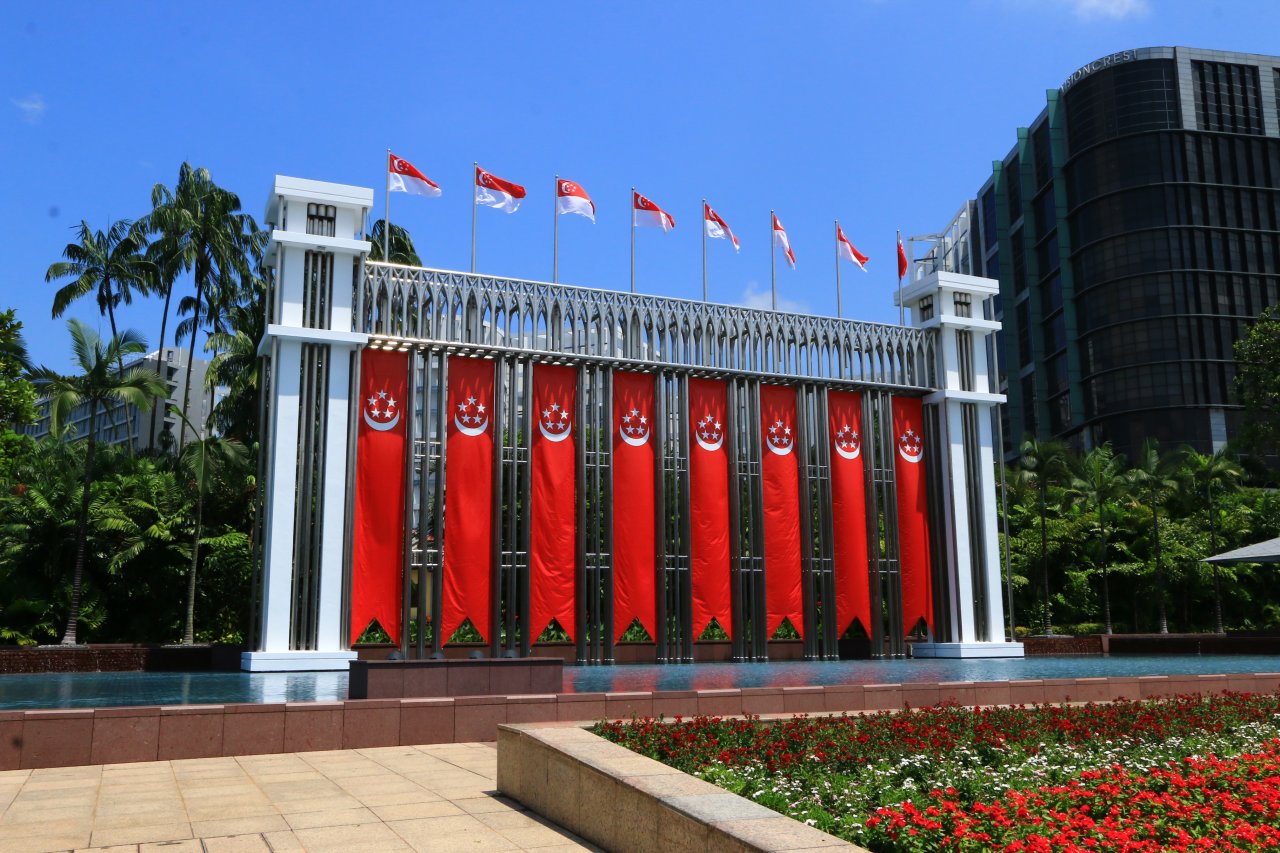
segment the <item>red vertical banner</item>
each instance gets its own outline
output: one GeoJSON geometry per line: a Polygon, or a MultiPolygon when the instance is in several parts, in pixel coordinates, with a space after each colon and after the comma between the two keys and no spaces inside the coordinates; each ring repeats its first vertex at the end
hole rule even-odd
{"type": "Polygon", "coordinates": [[[578,375],[576,368],[538,364],[534,367],[532,397],[534,426],[531,444],[530,546],[530,639],[535,640],[554,618],[571,639],[575,632],[576,505],[575,500],[575,419],[578,375]]]}
{"type": "Polygon", "coordinates": [[[902,590],[904,631],[910,633],[922,618],[932,631],[933,625],[931,567],[924,457],[923,418],[922,401],[917,398],[894,397],[892,402],[893,438],[896,445],[895,468],[899,546],[899,567],[902,590]]]}
{"type": "Polygon", "coordinates": [[[447,426],[445,474],[445,524],[440,633],[445,643],[467,618],[486,641],[491,639],[491,586],[493,491],[492,475],[494,440],[492,421],[494,408],[495,362],[481,358],[450,356],[448,360],[447,426]]]}
{"type": "Polygon", "coordinates": [[[656,556],[655,533],[655,452],[652,435],[655,394],[654,378],[650,375],[617,371],[613,375],[613,433],[612,437],[614,590],[614,638],[619,638],[637,618],[652,638],[656,636],[655,572],[656,556]]]}
{"type": "Polygon", "coordinates": [[[726,439],[727,389],[723,381],[690,378],[688,382],[688,410],[690,429],[690,510],[693,636],[699,638],[714,618],[725,632],[731,635],[729,473],[726,439]]]}
{"type": "Polygon", "coordinates": [[[400,639],[403,589],[406,459],[409,414],[403,410],[408,384],[408,356],[405,352],[365,349],[361,354],[359,397],[355,402],[359,408],[353,542],[350,640],[353,644],[374,619],[398,643],[400,639]]]}
{"type": "Polygon", "coordinates": [[[862,454],[862,399],[859,393],[828,391],[828,432],[831,442],[832,515],[834,534],[834,564],[836,583],[836,617],[837,635],[843,635],[856,619],[867,633],[871,633],[871,616],[864,464],[862,454]]]}
{"type": "Polygon", "coordinates": [[[799,499],[796,418],[796,389],[784,386],[760,385],[760,401],[762,440],[762,470],[764,554],[766,589],[767,633],[771,638],[785,618],[790,620],[793,628],[803,636],[803,613],[801,583],[801,544],[799,514],[802,510],[799,499]]]}

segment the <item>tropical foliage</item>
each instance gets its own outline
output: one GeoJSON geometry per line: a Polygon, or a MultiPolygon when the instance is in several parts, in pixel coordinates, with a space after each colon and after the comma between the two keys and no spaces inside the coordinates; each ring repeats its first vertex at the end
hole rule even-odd
{"type": "Polygon", "coordinates": [[[1182,449],[1163,453],[1153,442],[1143,446],[1132,464],[1106,444],[1080,455],[1062,444],[1027,442],[1023,447],[1021,463],[1007,468],[1004,475],[1007,560],[1015,621],[1020,634],[1112,632],[1185,632],[1280,629],[1280,610],[1270,603],[1280,599],[1280,581],[1274,568],[1244,565],[1215,568],[1199,561],[1216,553],[1280,535],[1280,495],[1267,489],[1243,486],[1244,471],[1229,453],[1206,455],[1182,449]]]}

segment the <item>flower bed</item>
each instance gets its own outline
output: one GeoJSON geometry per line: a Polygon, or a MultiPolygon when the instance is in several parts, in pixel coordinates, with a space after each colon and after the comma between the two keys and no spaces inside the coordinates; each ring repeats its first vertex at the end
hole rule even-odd
{"type": "Polygon", "coordinates": [[[1015,851],[1252,851],[1280,847],[1280,697],[1225,693],[1213,697],[1185,696],[1147,702],[968,709],[952,705],[855,717],[797,718],[763,725],[755,718],[727,720],[703,717],[669,723],[651,719],[597,724],[595,733],[874,851],[994,850],[1015,851]]]}

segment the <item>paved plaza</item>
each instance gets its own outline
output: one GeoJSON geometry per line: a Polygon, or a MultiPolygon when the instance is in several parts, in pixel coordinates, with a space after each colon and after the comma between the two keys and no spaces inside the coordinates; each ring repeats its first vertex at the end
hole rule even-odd
{"type": "Polygon", "coordinates": [[[340,851],[346,853],[397,851],[501,851],[534,850],[546,853],[597,849],[497,793],[495,744],[466,743],[149,762],[0,772],[0,849],[8,853],[85,850],[119,853],[266,853],[270,851],[340,851]]]}

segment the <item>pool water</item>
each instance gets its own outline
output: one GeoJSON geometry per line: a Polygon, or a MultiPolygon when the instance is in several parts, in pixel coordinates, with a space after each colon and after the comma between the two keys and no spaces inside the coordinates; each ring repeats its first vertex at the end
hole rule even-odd
{"type": "MultiPolygon", "coordinates": [[[[1120,677],[1280,671],[1280,655],[1196,656],[1191,655],[1004,659],[986,660],[868,660],[831,662],[711,663],[692,665],[637,665],[565,668],[563,692],[644,691],[948,681],[992,681],[1051,678],[1120,677]]],[[[347,699],[347,674],[339,672],[305,673],[243,673],[213,672],[185,673],[130,672],[124,673],[56,673],[0,676],[0,709],[71,708],[158,705],[339,701],[347,699]]]]}

